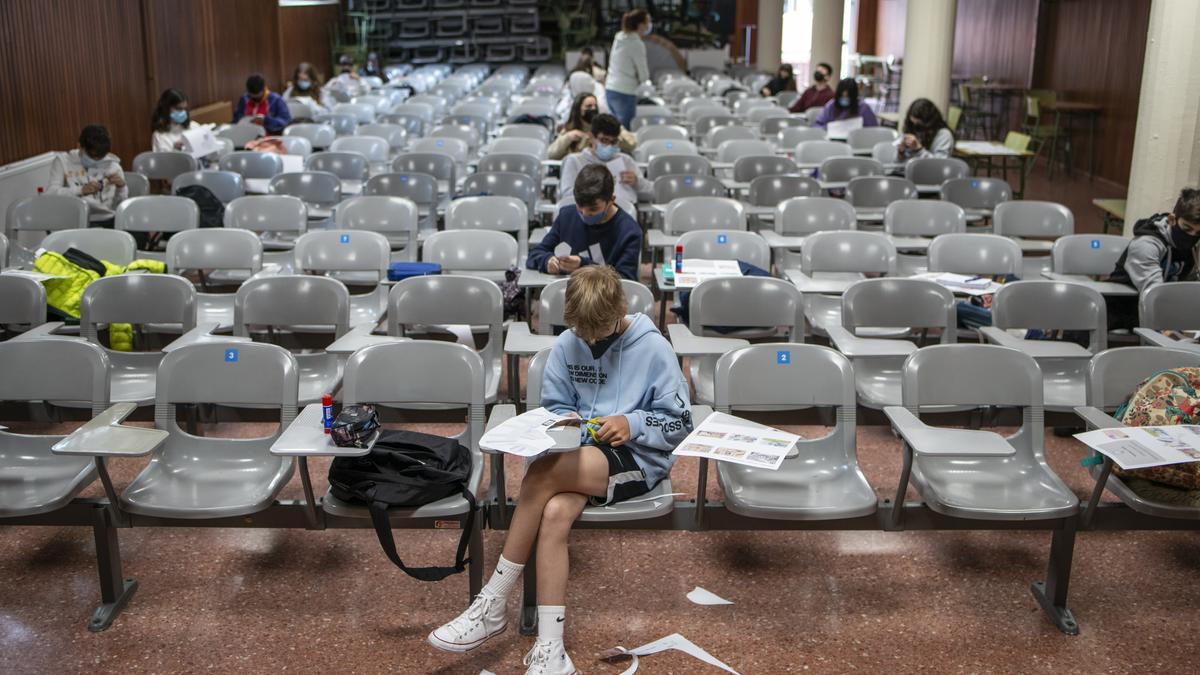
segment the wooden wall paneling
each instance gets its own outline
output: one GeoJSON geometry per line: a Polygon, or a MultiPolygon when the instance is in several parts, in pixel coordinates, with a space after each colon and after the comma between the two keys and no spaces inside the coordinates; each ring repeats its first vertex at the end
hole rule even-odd
{"type": "MultiPolygon", "coordinates": [[[[730,53],[731,61],[738,62],[746,51],[745,42],[745,26],[750,25],[757,25],[758,0],[737,0],[735,16],[735,31],[730,42],[730,53]]],[[[750,61],[756,60],[757,27],[752,33],[749,47],[750,61]]]]}
{"type": "Polygon", "coordinates": [[[305,61],[312,63],[326,81],[333,73],[331,39],[340,26],[341,9],[339,4],[323,4],[325,5],[289,6],[279,8],[280,57],[282,79],[280,85],[289,80],[296,65],[305,61]]]}
{"type": "Polygon", "coordinates": [[[854,44],[855,51],[864,54],[873,54],[876,46],[876,29],[879,16],[879,0],[858,0],[857,9],[854,44]]]}
{"type": "Polygon", "coordinates": [[[878,0],[877,20],[875,28],[876,34],[874,54],[882,56],[892,54],[898,57],[903,57],[904,50],[907,4],[906,0],[878,0]]]}
{"type": "Polygon", "coordinates": [[[1028,87],[1031,81],[1038,21],[1039,0],[959,0],[957,6],[953,69],[955,74],[988,76],[993,81],[1017,84],[1028,87]]]}

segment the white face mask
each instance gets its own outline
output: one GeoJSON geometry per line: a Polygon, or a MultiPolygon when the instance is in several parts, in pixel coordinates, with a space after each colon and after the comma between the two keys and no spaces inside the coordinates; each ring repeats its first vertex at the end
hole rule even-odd
{"type": "Polygon", "coordinates": [[[642,34],[643,37],[649,36],[652,33],[653,25],[648,23],[642,34]]]}

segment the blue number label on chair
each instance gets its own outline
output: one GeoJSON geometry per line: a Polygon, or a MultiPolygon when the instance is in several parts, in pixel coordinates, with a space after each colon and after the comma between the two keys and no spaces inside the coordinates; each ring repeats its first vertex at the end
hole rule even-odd
{"type": "Polygon", "coordinates": [[[777,351],[777,364],[782,365],[790,365],[791,361],[791,351],[777,351]]]}
{"type": "Polygon", "coordinates": [[[238,349],[226,349],[224,353],[224,362],[229,363],[233,363],[238,361],[238,349]]]}
{"type": "Polygon", "coordinates": [[[348,244],[350,241],[350,234],[341,234],[338,241],[342,244],[348,244]]]}
{"type": "Polygon", "coordinates": [[[403,175],[399,177],[400,182],[403,183],[408,183],[409,181],[409,177],[403,175]]]}
{"type": "Polygon", "coordinates": [[[726,244],[728,240],[727,234],[718,234],[717,237],[717,244],[726,244]]]}
{"type": "Polygon", "coordinates": [[[979,181],[977,180],[972,180],[971,183],[971,187],[974,188],[978,188],[979,186],[979,181]]]}
{"type": "Polygon", "coordinates": [[[444,145],[444,140],[440,139],[436,140],[435,145],[438,147],[443,147],[444,145]]]}
{"type": "Polygon", "coordinates": [[[1097,239],[1093,239],[1090,243],[1092,249],[1099,249],[1100,247],[1101,242],[1097,239]]]}
{"type": "Polygon", "coordinates": [[[665,148],[668,149],[668,150],[673,148],[673,143],[669,141],[665,143],[665,148]]]}

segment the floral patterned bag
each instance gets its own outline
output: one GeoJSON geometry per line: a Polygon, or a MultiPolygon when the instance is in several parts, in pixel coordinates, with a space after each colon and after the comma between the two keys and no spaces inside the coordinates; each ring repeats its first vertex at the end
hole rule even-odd
{"type": "MultiPolygon", "coordinates": [[[[1117,410],[1114,416],[1129,426],[1153,426],[1187,424],[1200,424],[1200,368],[1179,368],[1161,371],[1141,382],[1127,402],[1117,410]]],[[[1140,478],[1186,490],[1200,490],[1200,461],[1125,471],[1114,466],[1114,472],[1123,477],[1140,478]]]]}

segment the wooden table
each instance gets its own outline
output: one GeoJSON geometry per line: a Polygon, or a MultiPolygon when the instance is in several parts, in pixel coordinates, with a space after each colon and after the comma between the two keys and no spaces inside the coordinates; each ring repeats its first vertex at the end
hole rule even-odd
{"type": "Polygon", "coordinates": [[[1027,150],[1017,151],[1008,148],[1001,143],[989,142],[994,151],[978,151],[964,149],[956,145],[954,151],[955,155],[977,164],[983,162],[986,168],[986,175],[992,176],[992,160],[1000,157],[1002,170],[1007,170],[1007,158],[1016,156],[1020,161],[1018,165],[1019,179],[1019,188],[1014,194],[1014,198],[1023,198],[1026,182],[1026,164],[1034,158],[1035,154],[1027,150]]]}
{"type": "Polygon", "coordinates": [[[1125,219],[1126,199],[1093,199],[1092,203],[1102,211],[1104,216],[1102,231],[1106,235],[1110,227],[1115,227],[1119,235],[1123,232],[1123,224],[1125,219]]]}
{"type": "Polygon", "coordinates": [[[1054,128],[1061,129],[1060,122],[1063,116],[1067,117],[1066,137],[1068,160],[1066,167],[1068,177],[1071,172],[1072,143],[1071,139],[1072,121],[1075,117],[1087,117],[1089,122],[1088,154],[1089,158],[1089,180],[1094,179],[1095,167],[1094,163],[1095,155],[1096,122],[1102,109],[1100,105],[1083,102],[1059,101],[1050,103],[1043,103],[1041,109],[1054,112],[1055,118],[1054,128]]]}

